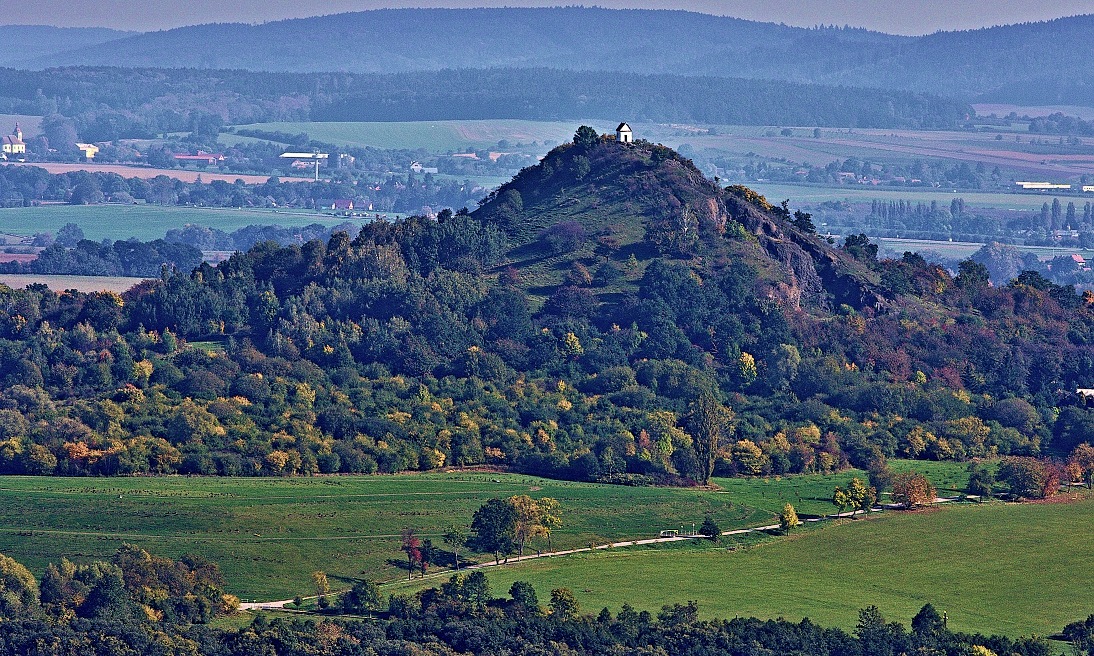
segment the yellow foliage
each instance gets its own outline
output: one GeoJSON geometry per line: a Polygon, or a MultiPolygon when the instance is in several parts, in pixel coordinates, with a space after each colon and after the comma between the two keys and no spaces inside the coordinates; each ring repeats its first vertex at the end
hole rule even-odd
{"type": "Polygon", "coordinates": [[[404,411],[397,410],[393,410],[386,415],[388,419],[397,423],[402,424],[406,423],[407,421],[411,419],[411,415],[404,411]]]}
{"type": "Polygon", "coordinates": [[[280,472],[284,470],[289,461],[289,455],[287,452],[280,450],[274,450],[266,456],[265,460],[270,469],[275,472],[280,472]]]}
{"type": "Polygon", "coordinates": [[[445,454],[437,449],[427,447],[422,450],[420,461],[420,465],[424,465],[421,469],[436,469],[444,466],[446,458],[445,454]]]}

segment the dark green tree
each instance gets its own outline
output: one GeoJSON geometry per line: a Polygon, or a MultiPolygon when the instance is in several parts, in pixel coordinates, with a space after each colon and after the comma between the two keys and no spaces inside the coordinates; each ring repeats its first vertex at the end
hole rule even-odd
{"type": "Polygon", "coordinates": [[[495,498],[490,500],[481,506],[474,514],[471,525],[472,534],[467,543],[470,548],[483,553],[494,553],[496,562],[500,562],[501,555],[507,555],[513,552],[515,541],[515,534],[517,518],[516,511],[512,505],[505,500],[495,498]]]}
{"type": "Polygon", "coordinates": [[[582,125],[576,131],[574,139],[574,145],[587,147],[595,144],[599,137],[595,129],[586,125],[582,125]]]}

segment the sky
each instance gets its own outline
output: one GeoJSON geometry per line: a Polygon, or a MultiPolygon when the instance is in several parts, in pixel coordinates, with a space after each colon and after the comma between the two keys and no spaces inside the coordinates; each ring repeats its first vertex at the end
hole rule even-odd
{"type": "MultiPolygon", "coordinates": [[[[597,0],[589,4],[606,7],[680,9],[802,26],[822,24],[849,25],[897,34],[918,35],[945,29],[968,29],[1020,22],[1035,21],[1094,12],[1094,0],[860,0],[597,0]]],[[[581,4],[572,0],[186,0],[36,0],[32,2],[1,0],[0,20],[5,24],[23,24],[108,27],[127,30],[148,31],[209,22],[256,22],[391,7],[551,6],[581,4]]]]}

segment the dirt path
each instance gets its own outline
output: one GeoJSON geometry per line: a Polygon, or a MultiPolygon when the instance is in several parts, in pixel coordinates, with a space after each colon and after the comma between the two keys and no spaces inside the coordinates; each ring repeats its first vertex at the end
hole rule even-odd
{"type": "MultiPolygon", "coordinates": [[[[537,559],[548,558],[615,548],[621,548],[654,544],[686,541],[707,538],[699,533],[669,537],[645,538],[619,541],[586,547],[508,557],[499,562],[485,562],[464,567],[459,571],[471,571],[504,566],[537,559]]],[[[294,599],[263,602],[245,602],[240,604],[240,610],[283,609],[287,606],[294,603],[294,599]]],[[[743,535],[755,532],[767,532],[780,529],[780,524],[769,525],[722,531],[721,536],[743,535]]],[[[844,518],[852,518],[859,513],[846,512],[807,519],[801,523],[813,523],[844,518]]],[[[454,570],[444,569],[422,577],[424,579],[448,577],[453,574],[454,570]]],[[[890,504],[885,506],[875,506],[870,512],[878,512],[896,507],[890,504]]],[[[934,503],[945,503],[957,501],[957,497],[952,498],[936,498],[934,503]]],[[[307,600],[316,599],[314,595],[301,598],[307,600]]]]}

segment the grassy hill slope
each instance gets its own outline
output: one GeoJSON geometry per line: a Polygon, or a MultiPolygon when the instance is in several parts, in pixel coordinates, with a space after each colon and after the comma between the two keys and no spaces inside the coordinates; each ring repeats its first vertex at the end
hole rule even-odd
{"type": "Polygon", "coordinates": [[[926,602],[947,613],[951,630],[1049,635],[1091,612],[1089,589],[1094,583],[1094,573],[1085,565],[1094,555],[1094,547],[1077,528],[1094,520],[1094,500],[1070,504],[964,506],[933,512],[885,515],[847,523],[737,550],[623,550],[526,563],[488,574],[493,590],[507,590],[515,579],[531,582],[542,600],[556,587],[571,587],[586,613],[605,606],[616,612],[625,600],[637,609],[656,612],[663,605],[697,599],[703,616],[808,619],[853,630],[861,608],[874,603],[889,620],[907,622],[926,602]]]}

